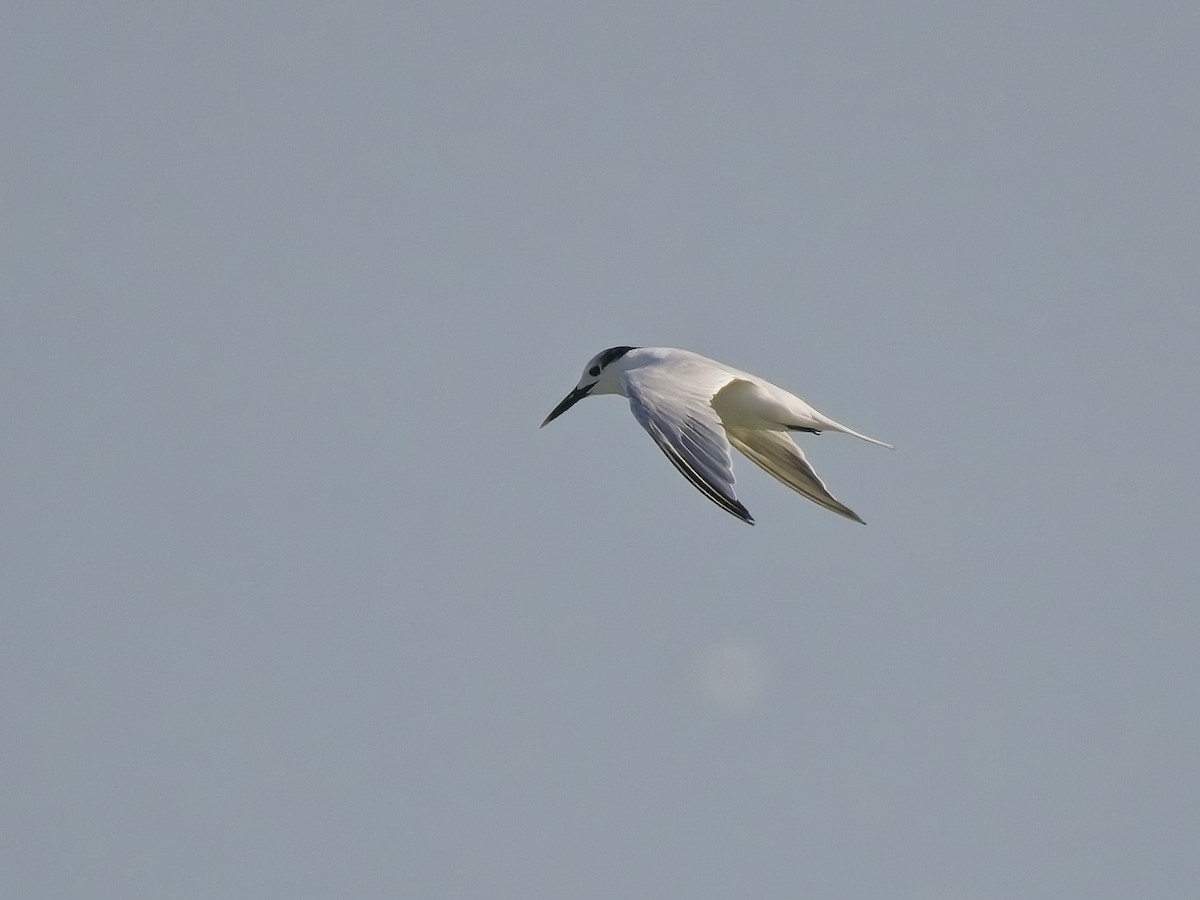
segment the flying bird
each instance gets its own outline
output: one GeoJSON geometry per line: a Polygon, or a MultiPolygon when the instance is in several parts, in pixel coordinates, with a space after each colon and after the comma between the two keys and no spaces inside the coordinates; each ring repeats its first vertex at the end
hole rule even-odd
{"type": "Polygon", "coordinates": [[[731,445],[779,481],[823,507],[862,524],[864,520],[830,493],[789,433],[830,431],[847,434],[890,449],[891,445],[858,432],[823,415],[800,398],[763,379],[684,349],[620,346],[604,350],[589,361],[577,386],[555,407],[542,423],[542,428],[585,397],[594,394],[618,394],[628,398],[633,415],[650,434],[664,454],[694,487],[723,509],[747,523],[755,524],[751,514],[735,495],[731,445]]]}

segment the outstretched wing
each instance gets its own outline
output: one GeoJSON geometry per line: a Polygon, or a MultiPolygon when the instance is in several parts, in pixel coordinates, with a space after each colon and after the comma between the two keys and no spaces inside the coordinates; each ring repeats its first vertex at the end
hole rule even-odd
{"type": "Polygon", "coordinates": [[[723,425],[710,403],[714,394],[732,378],[729,374],[716,369],[697,366],[677,367],[667,370],[651,367],[633,369],[621,375],[634,416],[649,433],[672,464],[703,494],[723,509],[749,524],[753,524],[753,517],[735,495],[730,444],[723,425]]]}
{"type": "Polygon", "coordinates": [[[822,506],[859,523],[864,522],[855,512],[836,499],[828,490],[804,455],[803,450],[784,432],[734,428],[727,428],[728,438],[732,445],[765,471],[784,484],[822,506]]]}

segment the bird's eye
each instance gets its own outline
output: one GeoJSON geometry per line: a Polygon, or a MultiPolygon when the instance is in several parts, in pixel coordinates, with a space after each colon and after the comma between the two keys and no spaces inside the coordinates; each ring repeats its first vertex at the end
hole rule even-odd
{"type": "Polygon", "coordinates": [[[592,366],[589,370],[589,375],[592,377],[598,377],[601,371],[599,366],[592,366]]]}

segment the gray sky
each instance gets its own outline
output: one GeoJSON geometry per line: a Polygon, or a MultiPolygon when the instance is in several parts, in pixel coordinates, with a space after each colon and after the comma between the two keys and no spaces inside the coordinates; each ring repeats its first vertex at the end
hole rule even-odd
{"type": "Polygon", "coordinates": [[[1200,894],[1198,499],[1200,280],[1200,6],[1183,3],[75,4],[12,4],[0,29],[3,202],[0,251],[0,511],[4,627],[0,628],[0,895],[24,898],[1022,898],[1191,898],[1200,894]],[[739,494],[760,523],[751,529],[711,505],[672,470],[617,397],[587,401],[542,432],[537,426],[595,352],[614,344],[686,346],[794,389],[831,416],[897,445],[895,453],[832,434],[803,441],[829,487],[871,524],[858,527],[785,490],[741,460],[739,494]]]}

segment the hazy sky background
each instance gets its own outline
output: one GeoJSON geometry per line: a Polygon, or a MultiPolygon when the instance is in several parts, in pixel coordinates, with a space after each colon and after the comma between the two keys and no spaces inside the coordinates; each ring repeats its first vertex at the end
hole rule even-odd
{"type": "Polygon", "coordinates": [[[1200,4],[1178,3],[14,3],[1,15],[0,606],[0,895],[15,898],[954,898],[1193,898],[1200,895],[1200,401],[1200,4]],[[895,453],[832,434],[803,441],[832,491],[871,523],[862,528],[804,501],[740,459],[740,496],[760,523],[751,529],[710,504],[670,467],[618,397],[589,400],[542,432],[537,426],[599,349],[618,344],[686,346],[790,387],[831,416],[897,445],[895,453]]]}

